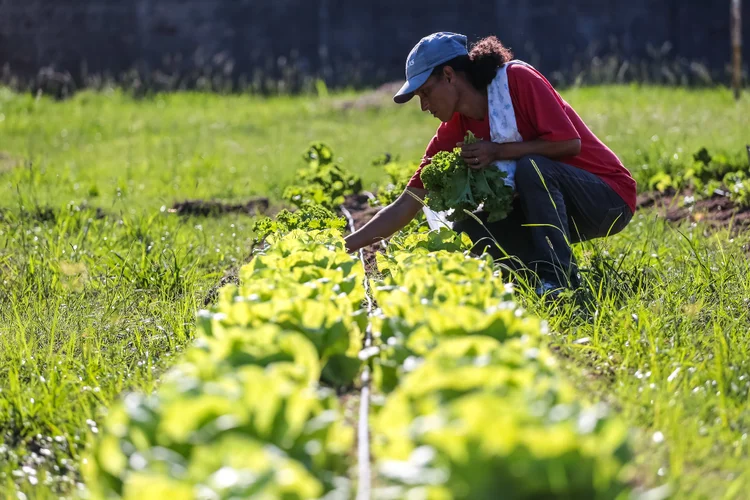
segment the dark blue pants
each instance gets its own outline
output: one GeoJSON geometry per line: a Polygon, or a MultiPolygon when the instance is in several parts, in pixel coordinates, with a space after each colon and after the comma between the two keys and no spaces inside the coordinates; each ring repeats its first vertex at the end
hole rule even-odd
{"type": "Polygon", "coordinates": [[[576,287],[580,284],[577,265],[572,255],[571,244],[618,233],[629,223],[633,214],[621,197],[597,176],[581,169],[540,156],[534,155],[518,159],[515,177],[517,195],[512,211],[507,218],[497,222],[487,223],[487,214],[481,211],[475,212],[482,224],[471,218],[455,223],[454,230],[467,234],[473,241],[475,254],[485,251],[518,271],[532,271],[540,278],[564,286],[576,287]],[[536,163],[539,173],[534,167],[532,160],[536,163]]]}

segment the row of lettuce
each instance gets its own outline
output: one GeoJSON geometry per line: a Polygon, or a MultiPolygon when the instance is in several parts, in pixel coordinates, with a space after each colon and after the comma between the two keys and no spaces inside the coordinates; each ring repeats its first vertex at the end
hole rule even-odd
{"type": "Polygon", "coordinates": [[[489,256],[469,255],[470,241],[448,230],[403,232],[392,239],[386,253],[378,255],[379,276],[370,276],[376,309],[371,317],[363,308],[365,275],[357,255],[346,251],[343,236],[345,222],[330,211],[334,201],[315,202],[326,195],[325,186],[308,179],[332,179],[340,198],[358,190],[351,175],[331,163],[331,151],[318,143],[306,153],[308,186],[289,188],[299,197],[299,209],[257,222],[256,229],[264,243],[240,273],[240,285],[225,285],[213,307],[199,314],[196,340],[153,394],[129,394],[110,414],[93,445],[85,474],[94,498],[286,498],[352,498],[356,477],[354,424],[337,394],[356,391],[357,377],[365,362],[372,368],[374,395],[370,414],[374,498],[519,498],[625,498],[629,491],[630,457],[626,427],[602,405],[585,405],[571,385],[561,376],[539,320],[524,313],[489,256]],[[375,346],[362,351],[362,339],[369,320],[375,346]]]}
{"type": "Polygon", "coordinates": [[[419,498],[516,499],[549,498],[601,499],[624,498],[629,494],[628,481],[630,457],[627,428],[602,405],[586,405],[562,375],[547,344],[542,323],[519,309],[510,286],[504,286],[490,257],[475,258],[464,252],[469,243],[446,229],[406,237],[399,246],[378,257],[383,276],[373,291],[379,310],[372,329],[381,350],[373,355],[374,375],[384,402],[373,416],[373,447],[378,473],[387,486],[380,490],[379,498],[419,498]]]}
{"type": "Polygon", "coordinates": [[[155,394],[129,394],[109,415],[93,448],[87,471],[89,489],[95,498],[163,499],[276,498],[348,498],[353,433],[334,389],[350,386],[361,364],[357,358],[366,317],[360,306],[365,295],[361,283],[364,271],[358,259],[346,252],[339,231],[329,229],[308,232],[299,229],[267,236],[268,245],[240,270],[240,285],[222,287],[216,305],[199,315],[196,339],[177,366],[169,371],[155,394]]]}

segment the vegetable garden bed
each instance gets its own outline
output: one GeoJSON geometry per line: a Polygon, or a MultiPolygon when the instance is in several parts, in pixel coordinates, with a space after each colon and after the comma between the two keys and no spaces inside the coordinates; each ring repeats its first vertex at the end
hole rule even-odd
{"type": "MultiPolygon", "coordinates": [[[[627,427],[602,404],[586,404],[562,375],[547,344],[543,322],[521,310],[505,277],[488,256],[470,256],[468,239],[449,230],[401,232],[384,251],[368,255],[378,263],[376,274],[361,251],[358,257],[344,251],[343,228],[325,207],[303,202],[298,213],[258,221],[262,236],[251,260],[239,269],[239,284],[227,283],[218,292],[218,302],[200,314],[197,339],[153,395],[130,394],[109,416],[95,445],[86,471],[93,493],[143,499],[163,496],[221,498],[253,495],[290,498],[352,498],[406,498],[494,498],[500,490],[508,498],[619,498],[633,488],[627,427]],[[355,431],[350,413],[352,388],[359,391],[359,420],[355,431]]],[[[343,192],[344,212],[353,230],[377,210],[356,193],[343,192]]],[[[293,192],[317,192],[313,184],[293,192]]]]}

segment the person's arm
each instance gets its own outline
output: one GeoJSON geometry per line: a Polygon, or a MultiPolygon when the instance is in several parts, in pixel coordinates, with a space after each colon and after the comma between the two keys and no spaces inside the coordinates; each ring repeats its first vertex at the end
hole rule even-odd
{"type": "Polygon", "coordinates": [[[496,161],[509,160],[515,160],[528,155],[539,155],[553,159],[576,156],[581,152],[581,139],[575,139],[552,141],[541,139],[535,139],[530,141],[507,143],[496,143],[488,141],[482,141],[472,144],[462,145],[462,155],[469,167],[475,169],[481,169],[496,161]]]}
{"type": "Polygon", "coordinates": [[[366,224],[361,228],[345,238],[347,250],[351,252],[378,242],[389,237],[404,227],[416,216],[423,206],[422,200],[426,197],[427,190],[409,187],[394,201],[379,212],[366,224]]]}
{"type": "Polygon", "coordinates": [[[512,143],[492,143],[494,147],[494,161],[511,160],[515,160],[528,155],[541,155],[552,159],[566,157],[576,156],[580,153],[581,147],[581,139],[574,139],[558,141],[551,141],[543,139],[536,139],[531,141],[512,143]]]}
{"type": "Polygon", "coordinates": [[[455,113],[453,117],[447,122],[441,123],[432,139],[428,145],[419,167],[407,184],[405,191],[400,195],[398,199],[383,209],[364,226],[345,238],[348,251],[354,251],[386,239],[404,227],[416,216],[423,206],[423,201],[427,194],[421,179],[421,170],[430,162],[432,157],[439,151],[452,150],[457,142],[463,138],[465,131],[459,114],[455,113]]]}

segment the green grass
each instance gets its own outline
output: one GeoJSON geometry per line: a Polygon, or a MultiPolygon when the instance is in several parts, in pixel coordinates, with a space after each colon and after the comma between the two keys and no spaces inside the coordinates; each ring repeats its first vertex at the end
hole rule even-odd
{"type": "MultiPolygon", "coordinates": [[[[37,499],[75,493],[82,450],[111,402],[127,389],[153,390],[163,372],[191,339],[195,313],[208,290],[228,268],[243,260],[252,249],[252,217],[231,214],[217,218],[179,217],[166,211],[174,202],[197,197],[239,202],[261,194],[275,201],[303,163],[300,155],[311,140],[329,143],[342,164],[362,175],[368,188],[386,176],[370,160],[387,151],[405,160],[418,160],[438,124],[414,103],[396,107],[384,96],[382,105],[339,107],[341,100],[357,100],[358,95],[262,99],[256,97],[173,94],[135,101],[119,93],[82,93],[63,103],[0,91],[0,358],[0,489],[13,497],[18,489],[37,499]]],[[[748,486],[739,468],[747,456],[747,370],[748,293],[747,237],[704,236],[698,227],[681,234],[646,213],[638,215],[622,235],[585,247],[601,257],[606,248],[616,269],[599,272],[608,280],[594,320],[587,320],[571,306],[552,311],[532,302],[530,307],[549,319],[555,340],[570,360],[571,373],[579,366],[603,375],[577,377],[594,397],[613,398],[640,433],[644,485],[680,478],[682,491],[717,498],[733,487],[748,486]],[[652,438],[656,430],[664,434],[664,442],[655,445],[652,438]],[[587,343],[572,343],[583,336],[592,339],[587,343]]],[[[597,133],[610,145],[643,184],[654,171],[677,169],[692,162],[691,154],[702,147],[738,162],[746,162],[744,131],[750,129],[750,100],[735,103],[728,91],[696,91],[622,87],[574,89],[562,93],[597,133]]]]}
{"type": "Polygon", "coordinates": [[[44,99],[38,101],[27,95],[19,97],[0,91],[0,112],[5,117],[0,124],[4,151],[14,158],[26,161],[26,168],[12,170],[2,177],[1,193],[15,192],[19,185],[30,198],[55,205],[73,200],[88,202],[104,208],[126,209],[131,213],[147,211],[189,197],[216,198],[232,201],[259,195],[279,196],[285,186],[294,180],[294,171],[300,167],[303,149],[313,140],[326,140],[348,167],[358,171],[371,182],[378,179],[378,172],[369,164],[376,155],[391,151],[410,157],[420,156],[435,126],[412,108],[357,110],[339,110],[329,101],[294,98],[263,99],[245,96],[222,97],[202,94],[172,94],[136,102],[117,92],[105,95],[82,93],[69,101],[57,103],[44,99]]]}
{"type": "Polygon", "coordinates": [[[732,235],[728,229],[709,233],[688,224],[673,226],[647,212],[637,215],[625,232],[607,240],[596,240],[577,247],[592,304],[587,308],[581,301],[567,300],[551,306],[526,293],[526,306],[549,322],[551,340],[569,362],[566,366],[595,398],[611,402],[635,428],[640,480],[647,485],[671,481],[677,498],[743,498],[750,487],[750,473],[746,465],[750,451],[750,404],[750,263],[747,254],[750,243],[750,234],[732,235]]]}

